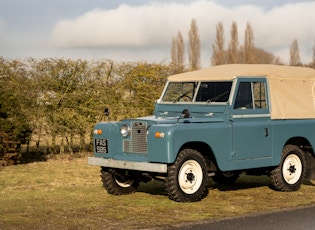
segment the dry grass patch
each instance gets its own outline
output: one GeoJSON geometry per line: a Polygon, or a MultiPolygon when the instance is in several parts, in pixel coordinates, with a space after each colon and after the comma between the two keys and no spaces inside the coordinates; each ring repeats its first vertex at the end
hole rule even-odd
{"type": "Polygon", "coordinates": [[[242,176],[234,186],[218,186],[209,179],[209,196],[197,203],[177,203],[168,199],[163,183],[154,181],[141,185],[135,194],[123,196],[111,196],[103,189],[100,178],[99,167],[86,165],[88,160],[84,157],[70,160],[66,158],[49,160],[50,161],[6,167],[0,170],[0,226],[4,229],[124,229],[141,229],[153,227],[169,227],[194,221],[214,220],[219,218],[284,209],[315,203],[315,189],[312,183],[303,185],[300,191],[289,193],[277,192],[269,188],[271,184],[268,177],[263,177],[242,176]]]}

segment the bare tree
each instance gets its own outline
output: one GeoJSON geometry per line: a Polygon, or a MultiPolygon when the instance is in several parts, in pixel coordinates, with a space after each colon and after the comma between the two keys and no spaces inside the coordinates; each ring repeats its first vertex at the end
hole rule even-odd
{"type": "Polygon", "coordinates": [[[219,22],[216,27],[216,38],[215,42],[212,46],[213,50],[212,51],[212,56],[211,61],[212,65],[220,65],[225,64],[225,60],[224,41],[224,30],[223,23],[221,22],[219,22]]]}
{"type": "Polygon", "coordinates": [[[176,66],[177,62],[177,51],[176,38],[173,37],[172,39],[171,52],[171,64],[174,66],[176,66]]]}
{"type": "Polygon", "coordinates": [[[247,22],[245,33],[244,46],[244,63],[249,64],[255,63],[255,52],[254,37],[253,30],[249,22],[247,22]]]}
{"type": "Polygon", "coordinates": [[[275,57],[273,54],[266,51],[260,48],[256,47],[254,48],[255,56],[255,63],[260,64],[279,64],[280,62],[279,58],[275,57]]]}
{"type": "Polygon", "coordinates": [[[184,42],[183,37],[180,31],[178,31],[177,37],[172,39],[171,55],[172,61],[172,65],[174,69],[174,72],[177,73],[183,72],[184,68],[184,42]]]}
{"type": "Polygon", "coordinates": [[[240,62],[239,61],[239,50],[238,33],[237,24],[234,20],[231,26],[231,30],[230,33],[231,39],[228,48],[228,63],[232,64],[240,62]]]}
{"type": "Polygon", "coordinates": [[[184,42],[183,37],[180,31],[179,31],[176,39],[176,43],[177,57],[176,56],[178,71],[181,72],[182,72],[184,67],[184,42]]]}
{"type": "Polygon", "coordinates": [[[190,70],[196,70],[201,68],[200,63],[200,37],[198,31],[197,22],[196,24],[196,19],[192,19],[191,24],[190,30],[188,36],[189,34],[189,60],[190,70]]]}
{"type": "Polygon", "coordinates": [[[289,62],[291,66],[301,66],[300,53],[297,39],[294,39],[290,47],[290,60],[289,62]]]}
{"type": "Polygon", "coordinates": [[[184,67],[184,42],[183,37],[180,31],[179,30],[176,41],[177,49],[177,58],[179,70],[182,72],[184,67]]]}

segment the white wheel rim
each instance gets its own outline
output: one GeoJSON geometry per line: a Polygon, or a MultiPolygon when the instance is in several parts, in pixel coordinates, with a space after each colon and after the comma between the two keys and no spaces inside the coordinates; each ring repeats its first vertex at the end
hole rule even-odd
{"type": "Polygon", "coordinates": [[[115,175],[114,178],[117,184],[121,187],[126,188],[131,186],[134,182],[135,181],[130,179],[128,180],[127,180],[124,182],[119,181],[116,177],[115,175]]]}
{"type": "Polygon", "coordinates": [[[182,166],[179,171],[178,178],[179,185],[182,191],[187,194],[192,194],[196,192],[200,187],[202,183],[203,178],[203,174],[202,169],[200,165],[197,161],[193,160],[187,160],[182,166]]]}
{"type": "Polygon", "coordinates": [[[284,180],[289,184],[292,185],[296,183],[300,179],[302,172],[302,164],[300,159],[297,155],[293,154],[290,154],[285,160],[283,164],[282,171],[284,180]]]}

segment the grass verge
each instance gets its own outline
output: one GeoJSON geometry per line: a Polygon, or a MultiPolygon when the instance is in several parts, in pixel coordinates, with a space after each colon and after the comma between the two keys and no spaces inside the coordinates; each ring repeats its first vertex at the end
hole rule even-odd
{"type": "Polygon", "coordinates": [[[271,184],[268,177],[242,176],[234,186],[218,186],[209,179],[209,195],[200,202],[192,203],[179,203],[169,200],[166,193],[164,183],[154,181],[141,185],[135,194],[123,196],[111,196],[103,189],[100,178],[99,167],[87,165],[87,157],[70,159],[66,157],[57,159],[23,165],[5,167],[0,170],[0,225],[2,229],[137,229],[170,227],[192,222],[215,220],[220,218],[278,210],[306,205],[315,204],[315,189],[312,183],[304,184],[299,191],[288,193],[278,192],[268,188],[271,184]]]}

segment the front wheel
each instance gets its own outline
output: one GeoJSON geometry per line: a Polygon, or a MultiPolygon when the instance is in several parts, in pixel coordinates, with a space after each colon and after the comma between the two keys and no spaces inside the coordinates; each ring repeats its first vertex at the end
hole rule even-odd
{"type": "Polygon", "coordinates": [[[166,182],[169,196],[169,198],[175,201],[182,202],[191,202],[198,201],[205,197],[208,193],[207,184],[208,175],[207,174],[206,165],[205,161],[203,157],[198,151],[191,149],[183,149],[179,154],[176,160],[172,165],[168,166],[168,174],[166,182]]]}
{"type": "Polygon", "coordinates": [[[110,170],[108,169],[102,168],[101,172],[101,176],[103,184],[103,185],[109,194],[116,195],[121,195],[130,194],[135,192],[139,185],[139,181],[134,178],[130,176],[119,173],[114,170],[110,170]]]}
{"type": "Polygon", "coordinates": [[[271,171],[271,176],[272,182],[275,188],[280,191],[288,192],[292,191],[296,191],[300,188],[305,176],[306,163],[305,160],[304,153],[299,147],[292,145],[286,145],[283,150],[282,154],[282,158],[279,166],[271,171]]]}

